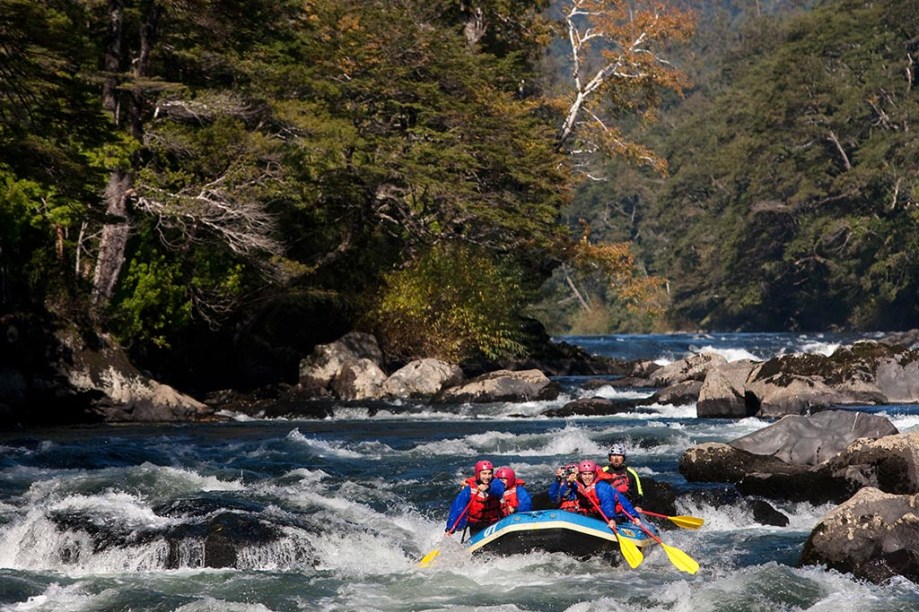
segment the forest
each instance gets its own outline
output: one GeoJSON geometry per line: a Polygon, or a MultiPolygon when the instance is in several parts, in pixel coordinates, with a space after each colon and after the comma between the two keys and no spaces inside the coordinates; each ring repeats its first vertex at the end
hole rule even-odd
{"type": "Polygon", "coordinates": [[[504,359],[530,351],[535,321],[553,334],[675,330],[898,329],[916,326],[919,298],[919,152],[909,129],[919,101],[913,84],[919,51],[919,7],[915,1],[806,1],[440,0],[0,0],[0,318],[23,312],[117,339],[138,365],[176,384],[195,387],[252,386],[294,375],[301,355],[353,328],[373,332],[391,358],[504,359]]]}

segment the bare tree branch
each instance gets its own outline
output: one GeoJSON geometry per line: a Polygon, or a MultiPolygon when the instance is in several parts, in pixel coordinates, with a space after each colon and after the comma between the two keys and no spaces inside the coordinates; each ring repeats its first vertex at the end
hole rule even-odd
{"type": "Polygon", "coordinates": [[[179,231],[185,241],[192,242],[202,242],[197,230],[203,228],[236,254],[259,260],[262,255],[281,256],[284,251],[283,245],[276,239],[277,223],[276,217],[267,211],[262,202],[244,197],[247,188],[268,180],[275,180],[271,168],[266,168],[261,175],[243,183],[229,184],[227,173],[196,189],[190,188],[174,193],[147,185],[138,187],[138,195],[135,205],[136,209],[156,217],[162,228],[179,231]]]}

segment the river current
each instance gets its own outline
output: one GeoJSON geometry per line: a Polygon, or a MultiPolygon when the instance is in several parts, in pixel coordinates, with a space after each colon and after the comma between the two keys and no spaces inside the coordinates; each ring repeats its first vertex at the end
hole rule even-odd
{"type": "MultiPolygon", "coordinates": [[[[340,408],[327,420],[253,419],[231,414],[227,423],[46,429],[0,433],[0,610],[294,610],[693,611],[902,611],[919,609],[919,585],[898,579],[876,586],[822,567],[798,567],[801,547],[828,506],[773,504],[791,520],[786,528],[758,525],[744,505],[712,503],[711,486],[686,482],[676,469],[681,452],[700,442],[731,440],[769,425],[765,420],[696,419],[694,406],[642,405],[633,412],[607,417],[556,419],[539,416],[546,409],[579,397],[644,398],[649,389],[585,388],[586,378],[559,378],[564,395],[552,402],[431,407],[406,403],[340,408]],[[557,466],[582,458],[602,460],[613,441],[626,445],[629,461],[642,475],[671,484],[679,494],[678,513],[706,519],[701,530],[664,530],[663,541],[689,554],[702,566],[695,576],[679,572],[661,549],[650,550],[637,570],[602,557],[580,560],[561,554],[534,553],[507,557],[468,554],[455,538],[443,538],[447,508],[478,458],[513,467],[532,494],[546,490],[557,466]],[[420,568],[417,561],[434,548],[442,552],[428,568],[420,568]],[[226,567],[204,567],[206,555],[216,555],[226,567]]],[[[594,353],[627,359],[675,360],[697,350],[718,351],[729,359],[761,359],[787,352],[828,352],[858,336],[782,334],[677,334],[564,338],[594,353]]],[[[919,427],[919,407],[893,404],[869,409],[890,419],[902,433],[919,427]]]]}

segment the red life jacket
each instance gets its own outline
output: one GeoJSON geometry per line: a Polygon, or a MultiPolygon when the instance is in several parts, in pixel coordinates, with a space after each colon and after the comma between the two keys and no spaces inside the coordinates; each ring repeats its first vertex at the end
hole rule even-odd
{"type": "Polygon", "coordinates": [[[499,520],[502,516],[502,499],[498,497],[489,495],[488,491],[482,492],[478,490],[478,480],[474,477],[470,477],[464,483],[470,487],[471,498],[468,513],[468,522],[472,525],[478,525],[482,524],[489,525],[499,520]]]}
{"type": "Polygon", "coordinates": [[[624,470],[621,472],[615,472],[611,470],[608,472],[604,471],[603,473],[607,475],[607,478],[612,486],[621,493],[627,494],[629,490],[629,480],[627,472],[624,470]]]}
{"type": "Polygon", "coordinates": [[[589,487],[578,481],[577,485],[578,511],[583,514],[599,516],[599,513],[597,509],[600,505],[600,501],[597,495],[595,488],[599,480],[595,477],[593,482],[589,487]]]}
{"type": "Polygon", "coordinates": [[[603,468],[603,469],[596,472],[596,478],[599,482],[599,480],[605,480],[607,481],[612,479],[613,477],[607,470],[607,468],[603,468]]]}
{"type": "Polygon", "coordinates": [[[519,505],[519,501],[517,497],[517,486],[526,484],[524,480],[517,479],[513,487],[506,489],[501,499],[501,512],[503,517],[512,514],[512,508],[515,512],[519,505]]]}
{"type": "Polygon", "coordinates": [[[581,512],[580,505],[577,498],[572,499],[563,499],[559,505],[559,509],[573,512],[581,512]]]}
{"type": "MultiPolygon", "coordinates": [[[[600,501],[595,488],[601,480],[595,477],[593,483],[588,487],[579,481],[577,490],[580,506],[580,512],[585,514],[594,516],[599,518],[603,518],[600,508],[600,501]]],[[[616,515],[623,511],[618,497],[616,497],[615,508],[616,515]]],[[[609,519],[615,518],[610,515],[609,519]]]]}

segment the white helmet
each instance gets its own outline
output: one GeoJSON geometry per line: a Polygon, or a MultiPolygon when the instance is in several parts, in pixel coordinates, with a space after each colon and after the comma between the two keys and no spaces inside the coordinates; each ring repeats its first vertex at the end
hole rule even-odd
{"type": "Polygon", "coordinates": [[[625,454],[625,449],[624,445],[616,443],[611,446],[609,450],[608,455],[619,455],[624,457],[626,453],[625,454]]]}

